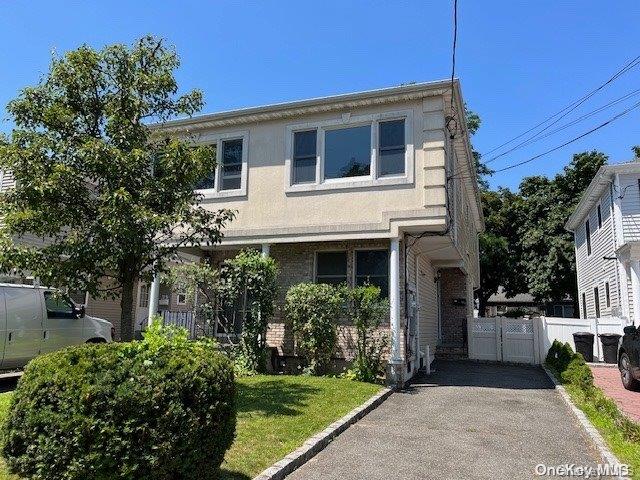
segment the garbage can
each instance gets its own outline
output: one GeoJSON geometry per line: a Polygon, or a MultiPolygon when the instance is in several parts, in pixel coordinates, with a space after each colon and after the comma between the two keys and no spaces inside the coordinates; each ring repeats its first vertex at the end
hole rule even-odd
{"type": "Polygon", "coordinates": [[[601,341],[603,353],[604,361],[605,363],[616,364],[618,359],[617,360],[618,352],[619,340],[621,335],[613,333],[604,333],[599,335],[601,341]]]}
{"type": "Polygon", "coordinates": [[[577,332],[573,334],[574,343],[576,348],[576,352],[582,354],[586,362],[593,362],[593,356],[594,334],[587,332],[577,332]]]}

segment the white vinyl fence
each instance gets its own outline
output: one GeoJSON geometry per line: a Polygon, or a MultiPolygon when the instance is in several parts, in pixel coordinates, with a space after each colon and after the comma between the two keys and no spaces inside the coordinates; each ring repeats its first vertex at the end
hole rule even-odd
{"type": "Polygon", "coordinates": [[[594,360],[603,361],[602,347],[598,334],[611,333],[623,334],[623,329],[628,323],[625,318],[613,317],[586,319],[546,317],[527,318],[485,317],[468,318],[468,354],[471,359],[520,363],[539,364],[544,362],[547,353],[555,338],[563,343],[568,342],[575,351],[573,333],[580,332],[590,332],[594,334],[594,360]]]}
{"type": "Polygon", "coordinates": [[[575,351],[575,346],[573,338],[573,333],[582,332],[589,332],[595,335],[593,355],[595,360],[603,361],[602,345],[598,335],[605,333],[612,333],[623,335],[623,328],[629,324],[625,318],[617,317],[608,317],[584,319],[571,318],[541,317],[539,320],[541,325],[538,349],[545,354],[541,357],[543,361],[552,343],[556,339],[564,343],[568,342],[575,351]]]}

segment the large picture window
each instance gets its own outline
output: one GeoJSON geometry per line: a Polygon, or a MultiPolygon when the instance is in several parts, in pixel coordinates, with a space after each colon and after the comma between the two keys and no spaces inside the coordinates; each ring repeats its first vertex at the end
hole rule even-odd
{"type": "Polygon", "coordinates": [[[315,279],[316,283],[323,283],[337,285],[347,282],[347,251],[338,251],[336,252],[316,252],[316,272],[315,279]]]}
{"type": "Polygon", "coordinates": [[[325,134],[324,167],[324,178],[328,179],[348,177],[366,176],[370,174],[371,160],[371,125],[366,125],[357,127],[328,130],[325,134]]]}
{"type": "Polygon", "coordinates": [[[389,290],[389,255],[387,250],[358,250],[355,255],[355,281],[356,285],[374,285],[380,287],[382,297],[387,297],[389,290]]]}

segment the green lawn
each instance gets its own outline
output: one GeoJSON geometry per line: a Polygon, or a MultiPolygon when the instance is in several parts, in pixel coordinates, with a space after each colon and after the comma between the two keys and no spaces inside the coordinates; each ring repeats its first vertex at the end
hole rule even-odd
{"type": "Polygon", "coordinates": [[[575,405],[583,411],[590,421],[598,430],[611,450],[621,462],[630,465],[633,480],[634,479],[640,480],[640,443],[631,441],[624,438],[620,429],[615,423],[614,419],[610,416],[596,409],[592,401],[586,398],[584,393],[580,388],[575,385],[569,384],[563,384],[575,405]]]}
{"type": "MultiPolygon", "coordinates": [[[[292,376],[257,376],[238,379],[238,420],[236,441],[227,453],[223,467],[223,479],[250,479],[301,445],[309,437],[322,430],[379,391],[379,386],[335,378],[292,376]]],[[[5,418],[11,393],[0,394],[0,419],[5,418]]],[[[0,458],[0,480],[17,480],[16,476],[7,473],[4,463],[0,458]]]]}

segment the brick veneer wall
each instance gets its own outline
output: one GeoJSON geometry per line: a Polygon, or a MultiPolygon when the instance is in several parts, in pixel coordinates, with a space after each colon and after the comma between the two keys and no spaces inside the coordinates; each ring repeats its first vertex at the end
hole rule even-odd
{"type": "Polygon", "coordinates": [[[441,314],[442,340],[444,345],[461,347],[466,345],[467,320],[469,305],[468,306],[469,298],[468,291],[469,285],[467,275],[461,270],[457,268],[446,268],[440,270],[441,294],[442,309],[441,314]]]}
{"type": "MultiPolygon", "coordinates": [[[[376,248],[389,248],[389,240],[360,240],[356,241],[273,244],[270,248],[270,256],[274,258],[278,264],[279,271],[275,314],[267,329],[267,341],[269,346],[277,348],[280,355],[290,356],[294,354],[294,345],[292,333],[285,323],[284,305],[286,293],[291,286],[301,283],[314,281],[315,251],[347,251],[347,275],[348,283],[352,286],[354,279],[354,253],[357,249],[376,248]]],[[[338,350],[335,356],[340,359],[351,360],[354,354],[354,335],[353,328],[342,321],[339,327],[338,336],[338,350]]],[[[229,258],[235,255],[236,251],[218,251],[212,253],[213,264],[216,264],[225,258],[229,258]]],[[[388,319],[381,329],[388,331],[388,319]]],[[[401,291],[401,303],[404,299],[404,295],[401,291]]]]}

